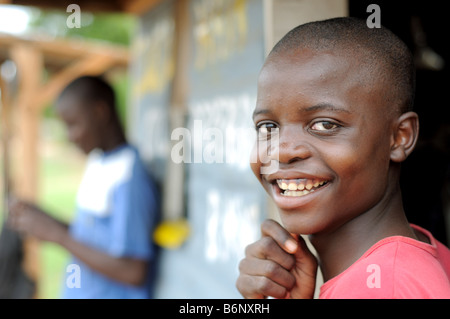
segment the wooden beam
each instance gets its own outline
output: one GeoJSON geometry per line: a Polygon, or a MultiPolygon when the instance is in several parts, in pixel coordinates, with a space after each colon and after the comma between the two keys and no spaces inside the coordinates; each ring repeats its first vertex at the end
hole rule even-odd
{"type": "Polygon", "coordinates": [[[86,11],[93,12],[118,12],[123,11],[119,4],[117,0],[111,0],[107,1],[103,0],[79,0],[75,1],[71,0],[9,0],[12,4],[37,7],[45,9],[52,9],[61,10],[65,11],[68,5],[75,3],[79,5],[81,9],[86,11]]]}
{"type": "Polygon", "coordinates": [[[82,10],[93,12],[125,12],[133,14],[141,14],[146,12],[161,2],[166,0],[111,0],[107,1],[101,0],[78,0],[74,2],[73,0],[0,0],[0,3],[32,6],[47,9],[47,8],[65,10],[69,4],[75,3],[79,5],[82,10]]]}
{"type": "Polygon", "coordinates": [[[64,87],[70,83],[73,80],[82,75],[100,75],[106,71],[115,64],[116,60],[110,56],[98,54],[92,54],[78,60],[68,66],[61,71],[51,77],[50,81],[42,87],[38,96],[35,104],[38,110],[42,110],[45,106],[56,98],[64,87]]]}
{"type": "Polygon", "coordinates": [[[120,2],[122,6],[122,10],[128,13],[134,14],[141,15],[149,11],[159,4],[165,0],[121,0],[120,2]]]}
{"type": "Polygon", "coordinates": [[[9,48],[21,46],[33,47],[33,50],[41,52],[45,62],[46,59],[54,59],[58,57],[63,60],[72,62],[64,65],[62,70],[51,76],[49,82],[39,88],[39,92],[33,105],[40,111],[50,102],[55,99],[61,90],[71,81],[77,77],[84,75],[98,75],[105,72],[110,68],[114,66],[127,66],[129,61],[129,49],[122,46],[100,44],[94,44],[86,41],[66,40],[57,40],[47,41],[0,35],[0,48],[9,48]]]}
{"type": "Polygon", "coordinates": [[[8,35],[0,34],[0,53],[5,51],[9,48],[21,44],[27,44],[32,45],[37,49],[41,51],[44,56],[50,59],[56,58],[68,61],[80,58],[92,54],[101,54],[110,56],[114,58],[117,65],[128,65],[129,59],[129,50],[126,46],[107,44],[100,44],[87,41],[83,41],[71,39],[41,39],[37,40],[32,38],[20,37],[8,35]]]}

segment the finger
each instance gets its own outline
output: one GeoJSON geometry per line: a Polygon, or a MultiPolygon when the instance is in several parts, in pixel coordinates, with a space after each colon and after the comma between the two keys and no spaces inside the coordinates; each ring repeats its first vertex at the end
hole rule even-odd
{"type": "Polygon", "coordinates": [[[252,276],[244,274],[240,275],[236,283],[236,286],[239,291],[245,298],[252,299],[262,299],[269,296],[276,298],[284,298],[287,293],[286,289],[275,282],[263,276],[252,276]]]}
{"type": "Polygon", "coordinates": [[[241,261],[239,265],[239,269],[241,274],[245,274],[253,276],[261,276],[266,277],[289,290],[294,286],[295,282],[295,278],[292,273],[284,268],[278,264],[270,260],[265,260],[253,258],[246,258],[241,261]]]}
{"type": "Polygon", "coordinates": [[[287,252],[291,254],[295,253],[298,248],[298,243],[287,230],[282,227],[279,223],[271,219],[267,219],[262,223],[261,227],[261,231],[263,236],[268,236],[274,239],[278,244],[281,247],[287,252]]]}
{"type": "Polygon", "coordinates": [[[299,263],[307,263],[312,265],[313,266],[317,265],[317,261],[315,256],[314,255],[310,250],[307,245],[306,242],[302,236],[301,236],[296,235],[299,248],[295,253],[294,256],[296,264],[299,263]]]}
{"type": "Polygon", "coordinates": [[[305,241],[300,235],[298,238],[299,248],[294,255],[295,261],[295,265],[291,271],[295,279],[296,284],[295,284],[293,289],[290,290],[289,298],[298,299],[313,298],[315,289],[316,281],[316,277],[318,266],[317,260],[311,252],[307,246],[305,241]]]}
{"type": "Polygon", "coordinates": [[[292,269],[295,263],[295,257],[283,250],[273,238],[269,237],[264,237],[252,244],[247,246],[245,252],[246,256],[259,259],[266,259],[271,260],[276,263],[280,265],[284,268],[288,270],[292,269]]]}

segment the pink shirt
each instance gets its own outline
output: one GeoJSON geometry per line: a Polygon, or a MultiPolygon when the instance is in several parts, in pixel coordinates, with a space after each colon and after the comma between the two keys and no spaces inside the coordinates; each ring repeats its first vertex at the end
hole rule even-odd
{"type": "Polygon", "coordinates": [[[378,242],[374,245],[352,265],[339,275],[327,281],[321,286],[319,298],[324,299],[342,299],[347,298],[364,299],[368,298],[385,299],[412,298],[416,299],[433,298],[450,298],[450,250],[432,236],[430,232],[415,225],[410,226],[421,232],[429,238],[430,244],[405,237],[399,236],[388,237],[378,242]]]}

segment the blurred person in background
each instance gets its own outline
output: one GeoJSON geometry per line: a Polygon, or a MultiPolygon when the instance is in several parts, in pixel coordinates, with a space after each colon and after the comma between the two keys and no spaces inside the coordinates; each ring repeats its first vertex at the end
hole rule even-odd
{"type": "Polygon", "coordinates": [[[69,139],[88,156],[85,172],[78,191],[76,203],[76,216],[70,226],[55,219],[35,205],[15,198],[11,198],[9,224],[16,230],[44,241],[53,242],[60,245],[71,253],[72,257],[70,264],[76,265],[79,273],[78,283],[70,284],[64,282],[63,298],[152,298],[155,273],[156,248],[151,240],[153,230],[159,218],[159,196],[154,182],[147,172],[136,148],[128,144],[116,110],[116,101],[112,87],[100,77],[85,76],[75,80],[66,87],[57,100],[56,109],[58,115],[66,125],[69,139]]]}

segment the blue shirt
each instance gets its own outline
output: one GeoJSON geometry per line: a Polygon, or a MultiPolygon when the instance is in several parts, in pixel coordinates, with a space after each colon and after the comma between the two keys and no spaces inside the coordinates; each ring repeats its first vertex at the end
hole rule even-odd
{"type": "Polygon", "coordinates": [[[152,285],[154,277],[154,264],[155,249],[151,239],[153,230],[158,217],[159,209],[159,204],[156,187],[149,177],[136,149],[126,144],[108,152],[103,152],[95,150],[89,154],[85,172],[77,194],[77,213],[75,219],[70,227],[70,232],[74,239],[86,245],[115,257],[129,257],[148,261],[150,267],[146,284],[138,287],[129,285],[115,281],[91,269],[77,258],[73,257],[70,263],[76,267],[70,267],[71,271],[67,273],[64,288],[63,298],[119,298],[123,299],[136,298],[151,298],[153,293],[152,285]],[[80,275],[76,279],[73,275],[80,275]]]}

